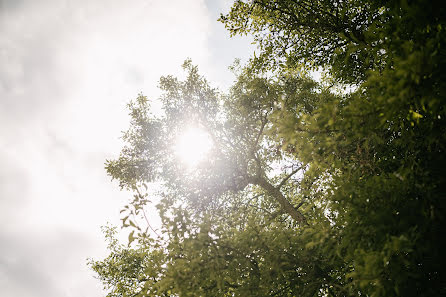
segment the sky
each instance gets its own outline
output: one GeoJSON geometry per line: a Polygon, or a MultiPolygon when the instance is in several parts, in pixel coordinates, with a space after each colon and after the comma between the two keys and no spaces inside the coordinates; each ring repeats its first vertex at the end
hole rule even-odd
{"type": "Polygon", "coordinates": [[[99,259],[106,255],[106,245],[99,227],[109,223],[119,225],[119,211],[131,197],[129,193],[121,192],[116,182],[111,182],[104,169],[105,160],[117,157],[122,146],[121,132],[128,127],[127,103],[141,92],[153,99],[159,97],[158,82],[161,75],[182,75],[181,65],[186,58],[190,58],[213,85],[225,91],[235,78],[227,68],[237,58],[246,61],[253,49],[248,38],[230,38],[222,24],[216,21],[220,12],[227,11],[232,2],[228,0],[0,0],[0,285],[2,297],[62,297],[105,296],[102,286],[87,266],[87,258],[99,259]]]}

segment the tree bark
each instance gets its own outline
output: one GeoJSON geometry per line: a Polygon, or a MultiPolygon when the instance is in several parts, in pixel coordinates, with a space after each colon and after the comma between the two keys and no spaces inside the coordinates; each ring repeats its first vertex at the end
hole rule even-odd
{"type": "Polygon", "coordinates": [[[296,221],[301,224],[308,225],[307,221],[304,215],[291,204],[282,193],[279,188],[275,187],[270,183],[263,177],[250,177],[249,182],[253,184],[261,187],[278,202],[284,211],[288,214],[296,221]]]}

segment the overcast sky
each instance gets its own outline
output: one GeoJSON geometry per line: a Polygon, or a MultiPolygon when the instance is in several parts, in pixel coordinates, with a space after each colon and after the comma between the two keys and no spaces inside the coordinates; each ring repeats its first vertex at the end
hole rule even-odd
{"type": "Polygon", "coordinates": [[[231,84],[233,77],[227,68],[237,57],[246,60],[252,50],[247,39],[230,39],[222,24],[216,22],[219,12],[227,10],[231,2],[226,0],[0,0],[0,291],[2,296],[15,297],[70,297],[105,296],[101,286],[86,265],[87,257],[99,258],[105,255],[105,245],[99,228],[108,222],[119,225],[119,211],[129,198],[129,194],[121,192],[105,173],[104,159],[116,157],[121,147],[120,132],[129,125],[125,104],[142,92],[152,98],[157,98],[160,93],[157,88],[159,76],[169,74],[180,75],[182,61],[190,57],[209,81],[223,89],[231,84]]]}

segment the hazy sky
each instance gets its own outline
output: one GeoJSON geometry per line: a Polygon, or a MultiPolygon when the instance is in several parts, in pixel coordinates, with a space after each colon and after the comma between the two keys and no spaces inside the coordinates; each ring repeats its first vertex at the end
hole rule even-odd
{"type": "Polygon", "coordinates": [[[227,10],[232,1],[215,0],[0,0],[0,258],[0,290],[3,297],[71,297],[104,296],[101,285],[85,265],[88,257],[98,258],[105,255],[105,245],[99,227],[109,222],[119,225],[119,211],[129,197],[129,193],[122,193],[106,174],[104,168],[104,159],[116,157],[121,147],[120,132],[127,127],[128,119],[125,104],[141,92],[155,99],[160,93],[157,86],[160,75],[181,74],[181,63],[189,56],[215,86],[227,88],[234,78],[227,68],[237,57],[247,59],[252,50],[247,39],[230,39],[222,24],[216,22],[219,12],[227,10]]]}

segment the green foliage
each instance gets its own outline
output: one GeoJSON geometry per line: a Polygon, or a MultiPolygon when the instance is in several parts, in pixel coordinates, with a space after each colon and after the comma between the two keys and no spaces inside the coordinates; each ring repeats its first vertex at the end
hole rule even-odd
{"type": "MultiPolygon", "coordinates": [[[[247,2],[236,1],[230,13],[220,18],[232,34],[252,34],[261,50],[245,68],[236,68],[237,80],[228,95],[213,90],[189,60],[183,65],[188,74],[184,82],[170,76],[160,79],[164,115],[152,116],[148,99],[142,95],[128,105],[132,122],[130,130],[123,135],[126,145],[118,159],[106,162],[108,173],[125,187],[136,191],[135,199],[123,213],[130,216],[141,215],[148,198],[142,187],[150,187],[152,182],[162,182],[163,190],[157,207],[162,220],[161,234],[157,237],[134,222],[133,247],[120,247],[108,230],[111,255],[104,260],[90,263],[113,296],[281,296],[441,296],[446,294],[445,255],[445,174],[446,115],[444,106],[446,90],[445,27],[446,13],[438,1],[288,1],[259,0],[247,2]],[[191,171],[176,157],[172,147],[180,130],[191,123],[204,129],[211,135],[214,145],[208,158],[191,171]],[[305,75],[305,70],[319,68],[326,71],[323,81],[317,82],[305,75]]],[[[122,223],[131,225],[129,216],[122,223]]]]}
{"type": "Polygon", "coordinates": [[[330,185],[322,200],[329,205],[333,229],[337,231],[340,247],[332,252],[341,253],[355,270],[346,275],[365,294],[372,296],[438,296],[445,292],[445,277],[441,263],[445,262],[442,252],[445,246],[444,237],[439,232],[444,225],[445,202],[442,198],[445,184],[444,173],[445,125],[444,121],[445,79],[444,31],[446,10],[436,1],[413,1],[409,3],[396,1],[324,1],[316,2],[294,1],[255,1],[248,3],[237,1],[229,14],[220,18],[232,33],[252,33],[260,45],[261,55],[251,60],[251,67],[259,71],[271,70],[280,65],[279,74],[295,67],[295,63],[326,68],[335,82],[354,84],[354,91],[323,103],[310,113],[300,106],[304,101],[298,96],[285,102],[271,117],[279,141],[296,151],[296,158],[308,162],[316,173],[330,175],[330,185]]]}
{"type": "Polygon", "coordinates": [[[165,256],[162,251],[156,249],[157,245],[150,239],[141,240],[136,248],[131,248],[121,245],[116,238],[116,227],[103,227],[103,231],[108,242],[108,248],[110,251],[110,255],[102,261],[89,260],[89,265],[98,275],[98,277],[104,285],[104,289],[108,291],[108,297],[121,297],[136,296],[143,291],[150,296],[169,296],[164,293],[163,289],[158,288],[157,284],[160,280],[165,270],[161,265],[165,260],[165,256]]]}

